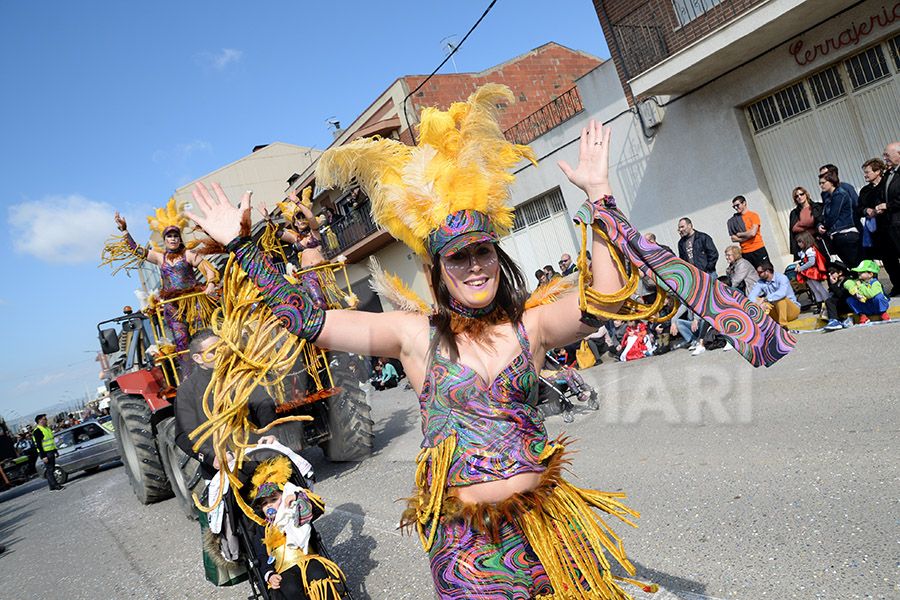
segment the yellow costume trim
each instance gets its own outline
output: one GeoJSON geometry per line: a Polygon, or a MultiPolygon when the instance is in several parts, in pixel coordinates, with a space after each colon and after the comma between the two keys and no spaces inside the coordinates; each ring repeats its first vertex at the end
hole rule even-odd
{"type": "Polygon", "coordinates": [[[535,290],[526,301],[525,306],[525,310],[538,306],[552,303],[562,297],[575,291],[580,279],[575,274],[571,274],[564,277],[558,277],[551,280],[547,283],[539,286],[535,290]]]}
{"type": "Polygon", "coordinates": [[[279,226],[269,220],[266,225],[264,233],[260,238],[258,244],[262,251],[271,256],[280,256],[283,263],[288,261],[281,242],[276,235],[279,226]]]}
{"type": "Polygon", "coordinates": [[[408,508],[401,521],[401,527],[409,527],[415,522],[424,550],[430,550],[441,520],[448,522],[462,522],[478,531],[499,538],[498,528],[501,521],[514,521],[519,525],[545,570],[556,593],[552,596],[544,596],[545,600],[562,599],[597,598],[607,600],[632,600],[615,581],[630,582],[648,592],[656,592],[656,586],[631,579],[614,577],[610,571],[610,564],[603,551],[609,552],[632,577],[636,571],[625,555],[621,540],[594,510],[613,515],[635,528],[632,518],[640,517],[638,512],[628,508],[620,501],[626,494],[618,492],[603,492],[578,488],[562,478],[562,471],[569,461],[565,456],[563,439],[547,444],[539,459],[545,467],[537,487],[496,503],[465,504],[458,500],[451,489],[446,490],[446,474],[457,442],[454,435],[435,447],[426,449],[419,453],[416,480],[419,490],[417,495],[408,500],[408,508]]]}
{"type": "Polygon", "coordinates": [[[324,187],[348,187],[357,183],[371,199],[373,216],[377,222],[423,257],[427,254],[424,241],[431,232],[441,226],[449,215],[465,210],[474,210],[487,215],[501,236],[513,225],[513,210],[506,205],[508,186],[515,180],[509,170],[524,158],[536,163],[535,155],[529,147],[508,142],[498,124],[496,103],[514,101],[514,95],[505,85],[486,84],[471,94],[466,102],[453,103],[446,112],[430,107],[422,111],[419,128],[419,145],[414,148],[390,139],[364,138],[327,151],[321,156],[316,169],[317,183],[324,187]]]}
{"type": "Polygon", "coordinates": [[[581,236],[581,248],[577,262],[579,277],[579,310],[602,319],[616,319],[625,321],[644,320],[655,322],[664,322],[670,320],[676,313],[680,304],[676,301],[671,311],[664,316],[656,316],[664,307],[667,296],[662,286],[658,286],[654,302],[648,305],[637,301],[632,298],[640,281],[639,270],[631,264],[626,265],[606,233],[598,226],[592,224],[592,231],[607,243],[616,268],[626,281],[622,289],[608,295],[596,291],[590,287],[592,277],[588,268],[587,253],[587,225],[580,222],[581,236]],[[618,313],[607,312],[602,307],[622,303],[618,313]]]}
{"type": "Polygon", "coordinates": [[[146,257],[146,249],[139,246],[133,250],[125,241],[125,234],[121,235],[113,235],[105,242],[101,257],[101,262],[98,266],[98,268],[108,265],[112,267],[114,262],[123,261],[121,265],[116,266],[112,271],[111,276],[124,269],[130,277],[130,271],[139,267],[146,257]]]}
{"type": "Polygon", "coordinates": [[[394,309],[403,311],[412,312],[423,315],[431,315],[433,311],[432,307],[403,282],[398,276],[389,274],[381,269],[380,264],[374,256],[370,256],[368,266],[371,278],[370,287],[375,293],[389,302],[394,309]]]}
{"type": "MultiPolygon", "coordinates": [[[[234,261],[232,254],[223,274],[224,287],[221,307],[216,310],[210,325],[220,340],[216,353],[215,369],[211,384],[206,390],[203,401],[203,408],[208,420],[190,434],[196,450],[210,437],[220,465],[220,474],[228,479],[236,491],[243,486],[236,475],[242,465],[251,433],[264,433],[274,426],[287,421],[312,420],[309,416],[291,416],[278,419],[265,428],[256,428],[247,420],[249,395],[260,383],[271,388],[280,384],[293,366],[301,349],[296,337],[288,333],[262,300],[260,291],[234,261]],[[226,454],[230,450],[235,456],[234,466],[229,466],[226,454]]],[[[259,524],[265,524],[245,502],[241,493],[235,493],[235,498],[245,514],[259,524]]],[[[195,493],[192,497],[199,509],[205,512],[213,510],[221,501],[224,486],[220,486],[219,493],[210,506],[203,506],[195,493]]]]}

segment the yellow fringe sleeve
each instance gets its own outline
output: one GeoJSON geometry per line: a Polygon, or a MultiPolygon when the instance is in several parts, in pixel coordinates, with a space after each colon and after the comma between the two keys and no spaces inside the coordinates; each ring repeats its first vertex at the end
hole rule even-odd
{"type": "MultiPolygon", "coordinates": [[[[278,419],[265,428],[255,428],[248,419],[248,402],[250,394],[260,384],[271,386],[282,381],[294,364],[301,349],[298,339],[286,331],[278,320],[263,302],[259,290],[235,262],[232,254],[223,275],[224,284],[221,307],[216,310],[211,323],[212,328],[220,340],[216,350],[216,361],[211,385],[206,390],[203,401],[203,408],[208,420],[190,434],[196,450],[210,437],[220,464],[220,475],[228,478],[235,491],[235,498],[246,515],[261,525],[266,524],[246,503],[240,491],[242,485],[236,476],[242,466],[251,433],[264,433],[277,424],[297,420],[313,420],[307,416],[291,416],[278,419]],[[226,457],[227,452],[234,453],[235,461],[231,467],[226,457]]],[[[201,504],[195,493],[193,498],[200,511],[209,512],[219,505],[222,498],[222,485],[217,496],[208,507],[201,504]]]]}
{"type": "Polygon", "coordinates": [[[625,280],[625,285],[619,291],[609,294],[600,293],[590,287],[592,277],[586,257],[588,233],[586,224],[581,223],[581,250],[576,264],[579,275],[579,310],[604,320],[615,319],[626,321],[643,320],[654,322],[664,322],[670,320],[676,313],[679,307],[677,300],[668,315],[656,316],[664,307],[667,296],[661,285],[657,287],[657,293],[653,303],[648,305],[632,299],[640,281],[639,270],[632,265],[628,268],[605,232],[597,226],[593,226],[593,231],[607,243],[612,257],[617,269],[625,280]],[[618,313],[607,312],[601,307],[622,303],[618,313]]]}
{"type": "Polygon", "coordinates": [[[147,250],[139,246],[135,249],[130,248],[125,240],[125,235],[112,235],[105,243],[101,256],[101,262],[98,266],[98,268],[108,265],[113,266],[113,263],[123,262],[112,270],[112,275],[123,269],[130,277],[130,271],[138,267],[146,257],[147,250]]]}

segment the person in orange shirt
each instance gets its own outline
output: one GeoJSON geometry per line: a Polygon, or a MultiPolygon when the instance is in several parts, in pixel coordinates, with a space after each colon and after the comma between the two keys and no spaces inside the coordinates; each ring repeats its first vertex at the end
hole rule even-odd
{"type": "Polygon", "coordinates": [[[754,267],[758,267],[763,261],[768,261],[769,259],[760,231],[761,222],[758,214],[748,210],[745,196],[738,195],[732,201],[732,206],[744,223],[744,231],[739,231],[731,234],[731,241],[740,243],[743,258],[749,261],[754,267]]]}

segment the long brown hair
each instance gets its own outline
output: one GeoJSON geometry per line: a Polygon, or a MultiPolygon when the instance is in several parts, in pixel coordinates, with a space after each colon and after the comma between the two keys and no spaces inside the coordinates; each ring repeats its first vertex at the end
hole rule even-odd
{"type": "MultiPolygon", "coordinates": [[[[526,283],[522,271],[512,258],[502,250],[498,243],[494,245],[500,267],[498,289],[495,298],[495,312],[483,318],[488,321],[494,314],[499,312],[503,319],[494,319],[494,323],[508,320],[516,326],[521,320],[525,310],[526,292],[526,283]]],[[[432,318],[432,322],[436,330],[429,347],[429,361],[445,339],[450,353],[450,360],[458,360],[458,347],[451,326],[451,315],[450,300],[451,296],[441,277],[441,270],[439,266],[440,255],[436,253],[432,256],[431,280],[436,302],[436,311],[432,318]]]]}

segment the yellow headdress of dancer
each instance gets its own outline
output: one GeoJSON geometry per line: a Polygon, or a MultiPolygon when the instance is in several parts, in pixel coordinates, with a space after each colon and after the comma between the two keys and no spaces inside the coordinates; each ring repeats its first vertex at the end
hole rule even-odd
{"type": "MultiPolygon", "coordinates": [[[[292,223],[299,209],[296,203],[291,201],[286,202],[276,202],[276,206],[280,209],[282,214],[288,223],[292,223]]],[[[312,187],[302,189],[300,202],[311,209],[312,203],[311,197],[312,191],[312,187]]]]}
{"type": "Polygon", "coordinates": [[[183,212],[184,202],[178,204],[172,195],[165,208],[157,208],[155,217],[147,217],[150,228],[164,238],[167,232],[174,229],[180,232],[190,222],[183,212]]]}
{"type": "Polygon", "coordinates": [[[292,473],[291,460],[284,456],[268,460],[259,465],[255,470],[251,480],[248,492],[251,505],[260,499],[270,496],[276,491],[283,491],[292,473]]]}
{"type": "Polygon", "coordinates": [[[360,139],[344,146],[326,151],[321,157],[316,170],[317,182],[324,187],[349,187],[355,180],[371,199],[375,220],[422,257],[451,253],[471,243],[482,241],[497,241],[513,225],[513,210],[506,205],[508,186],[515,180],[509,170],[524,158],[536,162],[530,147],[507,142],[498,123],[497,102],[514,102],[513,94],[505,85],[487,84],[474,92],[467,101],[452,104],[447,112],[428,107],[423,111],[419,128],[419,146],[411,147],[394,140],[371,138],[360,139]]]}

